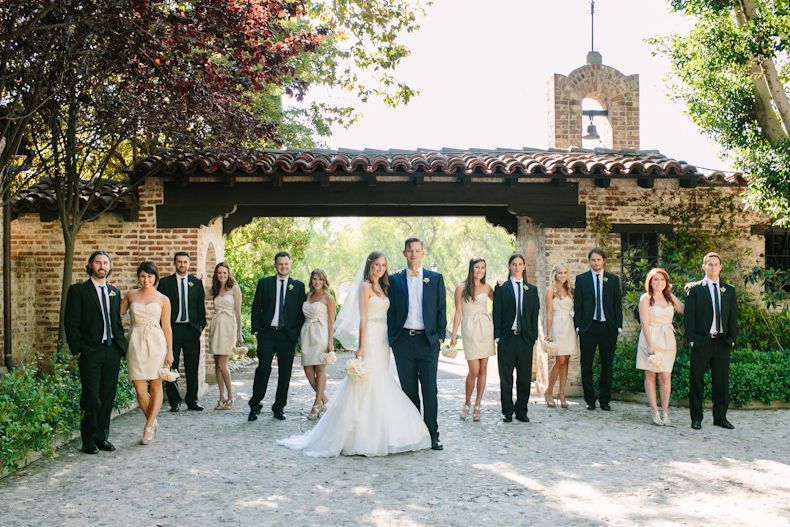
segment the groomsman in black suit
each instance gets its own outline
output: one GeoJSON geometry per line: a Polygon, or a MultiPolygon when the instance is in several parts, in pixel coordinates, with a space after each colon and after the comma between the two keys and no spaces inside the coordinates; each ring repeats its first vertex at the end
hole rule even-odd
{"type": "Polygon", "coordinates": [[[290,255],[283,251],[275,255],[276,276],[262,278],[258,282],[252,307],[251,320],[251,332],[257,336],[257,352],[259,363],[255,373],[252,396],[249,402],[250,410],[248,421],[255,421],[260,413],[272,367],[272,361],[276,353],[278,364],[278,381],[275,399],[272,407],[274,419],[285,420],[284,408],[286,404],[296,343],[299,338],[304,319],[302,307],[306,299],[305,287],[303,283],[290,277],[291,263],[290,255]]]}
{"type": "Polygon", "coordinates": [[[581,372],[584,396],[588,410],[594,410],[598,398],[602,410],[610,411],[614,353],[618,336],[622,329],[623,322],[622,307],[622,296],[618,277],[604,270],[606,256],[603,250],[595,248],[588,255],[591,270],[576,276],[574,302],[574,323],[580,342],[581,372]],[[593,365],[596,348],[598,348],[601,370],[599,385],[599,392],[597,398],[593,383],[593,365]]]}
{"type": "MultiPolygon", "coordinates": [[[[198,374],[200,355],[200,336],[206,324],[205,305],[205,294],[202,281],[188,273],[190,260],[187,252],[177,252],[174,256],[175,273],[160,280],[158,290],[170,299],[171,307],[171,324],[173,336],[174,368],[178,368],[180,356],[183,350],[187,391],[185,397],[185,401],[189,410],[203,411],[204,407],[198,401],[198,374]]],[[[171,412],[180,411],[181,399],[178,387],[178,381],[167,382],[166,390],[171,412]]]]}
{"type": "Polygon", "coordinates": [[[446,335],[446,297],[444,280],[442,274],[422,268],[422,260],[425,254],[422,239],[414,237],[405,241],[403,254],[407,261],[407,269],[391,275],[389,292],[390,306],[387,313],[388,336],[395,360],[402,389],[419,410],[420,406],[420,392],[422,396],[423,418],[431,436],[433,450],[442,450],[443,446],[439,439],[438,422],[438,396],[437,375],[440,346],[446,335]]]}
{"type": "Polygon", "coordinates": [[[712,252],[705,255],[703,262],[703,268],[706,274],[705,278],[699,282],[688,285],[684,319],[686,338],[691,347],[690,360],[690,370],[689,405],[692,429],[699,430],[703,416],[703,399],[704,375],[710,365],[711,375],[714,425],[727,429],[735,428],[726,418],[729,401],[729,376],[730,352],[735,345],[738,328],[738,309],[736,295],[734,288],[720,280],[719,275],[722,268],[722,261],[718,254],[712,252]]]}
{"type": "Polygon", "coordinates": [[[110,420],[115,398],[121,357],[126,353],[127,343],[121,321],[120,312],[121,295],[119,290],[105,281],[112,271],[109,255],[104,251],[96,251],[90,256],[86,270],[90,279],[78,284],[71,285],[68,290],[64,322],[67,341],[71,352],[78,360],[82,389],[80,405],[84,413],[81,424],[82,451],[87,454],[96,454],[99,450],[114,451],[115,447],[108,441],[110,420]]]}
{"type": "Polygon", "coordinates": [[[515,253],[509,259],[510,278],[495,288],[493,306],[494,336],[498,343],[498,362],[500,379],[502,412],[504,422],[512,422],[513,413],[520,422],[530,422],[527,415],[532,371],[532,361],[534,344],[538,336],[538,321],[540,302],[537,287],[528,283],[525,274],[525,260],[522,254],[515,253]],[[513,374],[515,368],[516,374],[517,400],[513,403],[513,374]]]}

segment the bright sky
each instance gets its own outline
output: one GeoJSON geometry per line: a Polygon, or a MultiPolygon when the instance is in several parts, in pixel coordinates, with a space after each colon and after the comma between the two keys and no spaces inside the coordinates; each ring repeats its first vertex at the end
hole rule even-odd
{"type": "MultiPolygon", "coordinates": [[[[338,128],[327,142],[330,148],[492,148],[547,148],[547,107],[548,79],[555,73],[566,75],[585,63],[590,46],[589,0],[438,0],[428,11],[419,31],[402,38],[413,54],[396,70],[397,78],[421,92],[407,107],[392,109],[379,102],[361,104],[351,96],[314,87],[311,96],[318,100],[360,107],[365,116],[348,130],[338,128]]],[[[653,48],[643,40],[658,35],[687,32],[692,22],[677,14],[670,14],[666,0],[597,0],[595,22],[595,50],[602,54],[603,63],[627,75],[640,74],[641,128],[641,149],[659,149],[662,154],[705,168],[727,169],[730,163],[717,159],[718,147],[710,139],[703,137],[684,111],[684,104],[671,102],[662,80],[671,68],[664,58],[651,56],[653,48]]]]}

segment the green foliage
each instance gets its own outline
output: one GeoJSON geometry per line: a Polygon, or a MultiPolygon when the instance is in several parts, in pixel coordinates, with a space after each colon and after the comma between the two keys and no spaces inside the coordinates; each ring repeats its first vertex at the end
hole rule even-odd
{"type": "MultiPolygon", "coordinates": [[[[47,367],[48,373],[44,373],[38,366],[23,366],[0,378],[0,468],[7,470],[17,470],[24,459],[35,451],[47,456],[53,456],[54,442],[58,437],[67,437],[75,430],[79,428],[82,415],[79,405],[81,387],[78,369],[62,362],[52,361],[47,367]]],[[[132,386],[126,372],[126,364],[123,360],[115,400],[115,408],[127,407],[133,401],[132,386]]]]}
{"type": "Polygon", "coordinates": [[[299,262],[304,258],[310,238],[310,233],[293,218],[256,218],[249,224],[235,230],[225,239],[225,260],[229,265],[241,289],[242,295],[242,325],[244,340],[253,340],[249,333],[250,324],[249,317],[258,279],[275,274],[274,255],[280,251],[287,251],[291,255],[292,263],[291,276],[306,280],[309,274],[300,273],[299,262]]]}
{"type": "Polygon", "coordinates": [[[673,98],[686,104],[687,112],[704,133],[722,145],[723,153],[734,158],[736,167],[751,176],[746,197],[751,206],[762,209],[780,224],[790,225],[790,108],[787,95],[790,78],[790,60],[787,53],[788,37],[790,33],[790,11],[787,0],[756,0],[751,7],[745,2],[722,2],[714,0],[671,0],[672,9],[694,18],[695,26],[687,35],[672,35],[647,40],[656,46],[656,53],[667,57],[672,65],[672,72],[667,80],[673,98]]]}
{"type": "MultiPolygon", "coordinates": [[[[773,401],[790,402],[790,351],[759,351],[748,347],[743,349],[734,349],[731,354],[730,378],[729,389],[731,406],[744,407],[755,399],[767,404],[773,401]]],[[[635,369],[637,340],[620,340],[615,352],[613,371],[613,391],[619,393],[639,393],[644,391],[644,371],[635,369]]],[[[689,390],[690,351],[686,348],[679,348],[672,373],[672,398],[676,400],[688,398],[689,390]]],[[[711,394],[710,371],[705,374],[705,399],[710,400],[711,394]]],[[[594,376],[594,381],[597,385],[599,373],[597,367],[594,376]]]]}

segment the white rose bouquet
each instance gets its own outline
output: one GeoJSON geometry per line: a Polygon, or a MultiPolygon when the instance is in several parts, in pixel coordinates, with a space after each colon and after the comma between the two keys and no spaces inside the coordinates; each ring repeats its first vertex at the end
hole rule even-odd
{"type": "Polygon", "coordinates": [[[546,355],[554,356],[558,349],[557,344],[550,340],[546,340],[543,345],[543,350],[548,354],[546,355]]]}
{"type": "Polygon", "coordinates": [[[245,346],[234,346],[232,350],[234,355],[247,355],[249,351],[249,348],[245,346]]]}
{"type": "Polygon", "coordinates": [[[179,378],[180,374],[175,370],[165,367],[158,370],[158,376],[163,380],[167,382],[173,382],[179,378]]]}
{"type": "Polygon", "coordinates": [[[332,366],[337,360],[337,357],[334,351],[326,352],[320,355],[320,359],[324,365],[332,366]]]}
{"type": "Polygon", "coordinates": [[[369,366],[361,360],[357,359],[352,359],[347,362],[344,370],[348,377],[353,381],[360,381],[365,379],[368,377],[370,370],[369,366]]]}
{"type": "Polygon", "coordinates": [[[441,347],[441,354],[445,357],[452,359],[456,358],[458,352],[456,348],[452,346],[448,343],[444,343],[441,347]]]}
{"type": "Polygon", "coordinates": [[[649,356],[648,361],[648,362],[653,368],[660,369],[662,364],[662,358],[659,354],[654,353],[649,356]]]}

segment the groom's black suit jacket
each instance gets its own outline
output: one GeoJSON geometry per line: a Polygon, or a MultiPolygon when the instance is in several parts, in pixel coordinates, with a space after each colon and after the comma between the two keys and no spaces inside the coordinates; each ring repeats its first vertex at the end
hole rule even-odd
{"type": "MultiPolygon", "coordinates": [[[[511,331],[516,315],[516,297],[512,283],[509,278],[500,286],[496,286],[494,290],[493,310],[494,336],[502,342],[513,336],[511,331]]],[[[540,303],[537,287],[524,282],[527,289],[523,291],[522,302],[521,332],[518,336],[531,346],[538,338],[538,323],[540,303]]]]}
{"type": "MultiPolygon", "coordinates": [[[[254,335],[262,330],[270,328],[274,316],[276,300],[277,276],[261,278],[258,282],[252,306],[251,319],[251,330],[254,335]]],[[[306,299],[305,287],[302,282],[289,277],[286,287],[285,304],[282,312],[285,333],[292,342],[296,343],[299,338],[304,319],[302,307],[306,299]]]]}
{"type": "MultiPolygon", "coordinates": [[[[686,338],[689,343],[698,344],[709,337],[711,325],[712,325],[714,308],[710,291],[704,279],[691,285],[688,290],[685,305],[684,323],[686,338]]],[[[738,313],[736,294],[734,288],[729,284],[719,281],[720,287],[721,305],[722,331],[726,342],[731,346],[735,343],[738,329],[737,317],[738,313]]]]}
{"type": "MultiPolygon", "coordinates": [[[[71,285],[68,289],[64,322],[66,336],[70,352],[75,356],[82,353],[87,356],[104,346],[101,341],[104,331],[104,320],[99,298],[93,283],[90,278],[84,282],[71,285]]],[[[120,311],[121,295],[119,289],[107,283],[109,298],[109,309],[112,334],[112,346],[124,356],[128,345],[121,320],[120,311]]]]}
{"type": "MultiPolygon", "coordinates": [[[[205,298],[205,293],[202,281],[189,274],[187,276],[188,286],[186,287],[187,293],[187,307],[189,324],[200,332],[206,325],[205,298]]],[[[161,278],[157,290],[169,298],[171,305],[171,325],[175,324],[179,311],[179,299],[177,273],[161,278]]]]}
{"type": "MultiPolygon", "coordinates": [[[[595,293],[592,272],[588,271],[577,276],[575,283],[574,306],[574,324],[580,333],[587,331],[591,327],[595,311],[595,293]]],[[[622,295],[618,276],[604,271],[602,283],[603,296],[602,300],[604,315],[606,319],[606,323],[610,330],[615,333],[623,327],[622,302],[622,295]]]]}

